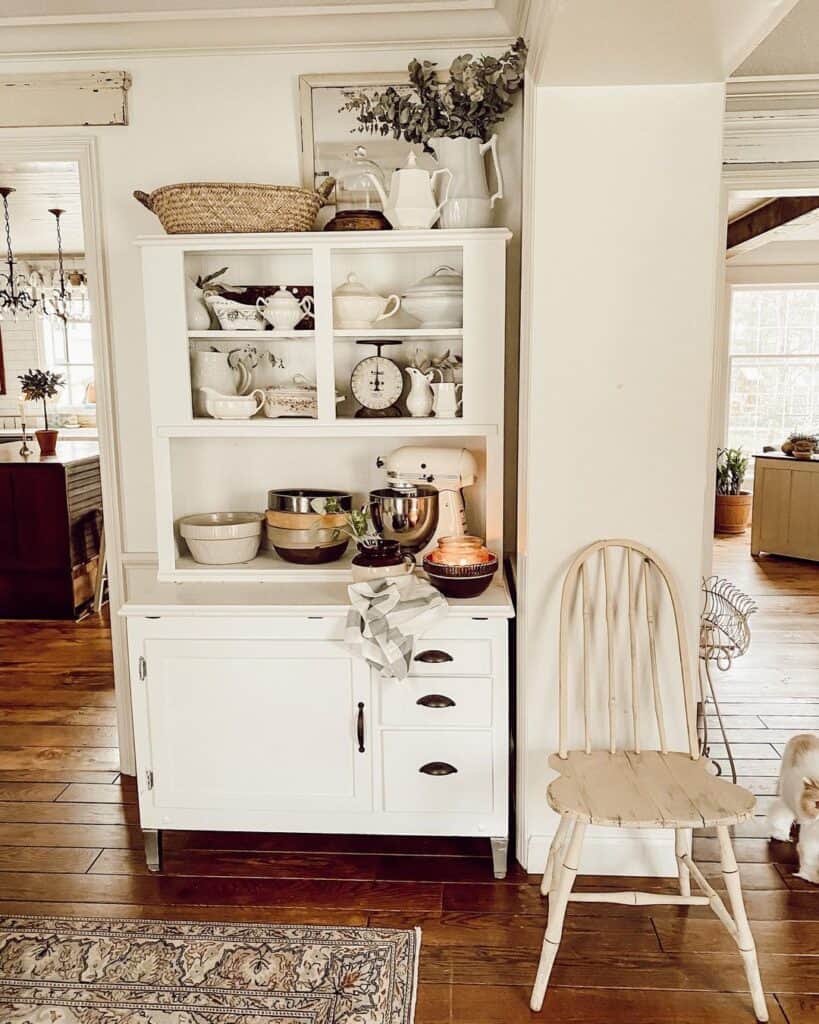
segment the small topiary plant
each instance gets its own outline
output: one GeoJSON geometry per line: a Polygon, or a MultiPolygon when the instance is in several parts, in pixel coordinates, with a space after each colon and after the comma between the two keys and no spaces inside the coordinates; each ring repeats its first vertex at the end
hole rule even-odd
{"type": "Polygon", "coordinates": [[[18,376],[23,397],[28,401],[43,401],[44,430],[48,430],[47,407],[47,399],[56,396],[61,388],[65,386],[65,381],[62,375],[53,371],[37,369],[33,370],[29,368],[25,373],[18,376]]]}

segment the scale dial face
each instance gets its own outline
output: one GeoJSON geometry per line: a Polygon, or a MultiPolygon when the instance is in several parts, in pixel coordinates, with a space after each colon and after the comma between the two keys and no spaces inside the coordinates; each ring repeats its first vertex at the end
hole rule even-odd
{"type": "Polygon", "coordinates": [[[356,400],[365,408],[378,411],[384,410],[394,405],[400,398],[403,388],[403,380],[400,368],[392,361],[380,355],[366,357],[354,367],[351,377],[351,389],[356,400]]]}

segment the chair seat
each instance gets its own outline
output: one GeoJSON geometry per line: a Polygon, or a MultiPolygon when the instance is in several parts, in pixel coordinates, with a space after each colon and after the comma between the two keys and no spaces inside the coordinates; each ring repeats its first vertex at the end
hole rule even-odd
{"type": "Polygon", "coordinates": [[[704,757],[694,761],[687,753],[647,751],[637,753],[626,751],[612,754],[606,751],[569,751],[566,760],[553,753],[548,764],[561,775],[548,786],[548,803],[553,810],[591,824],[618,827],[699,827],[736,824],[753,816],[756,798],[750,791],[714,776],[710,770],[711,762],[704,757]]]}

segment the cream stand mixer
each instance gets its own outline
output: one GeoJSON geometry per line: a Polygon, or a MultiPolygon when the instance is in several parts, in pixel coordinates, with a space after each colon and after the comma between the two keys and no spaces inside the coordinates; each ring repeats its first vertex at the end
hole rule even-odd
{"type": "Polygon", "coordinates": [[[462,489],[475,483],[477,476],[477,465],[474,455],[466,448],[444,448],[424,446],[403,446],[377,461],[378,468],[384,468],[390,487],[370,492],[370,507],[375,526],[387,539],[398,540],[403,549],[415,554],[436,545],[438,536],[463,536],[467,531],[462,489]]]}

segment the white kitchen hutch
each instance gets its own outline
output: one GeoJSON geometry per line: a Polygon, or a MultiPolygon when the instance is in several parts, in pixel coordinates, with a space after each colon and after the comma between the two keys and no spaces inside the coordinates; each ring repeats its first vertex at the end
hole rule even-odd
{"type": "Polygon", "coordinates": [[[480,477],[465,493],[468,528],[502,557],[505,252],[508,230],[373,232],[148,237],[138,240],[142,250],[155,476],[158,567],[131,567],[126,576],[126,604],[140,810],[149,867],[160,869],[162,829],[188,829],[473,836],[491,838],[495,875],[505,875],[508,828],[508,620],[514,613],[502,572],[478,599],[450,602],[450,616],[417,644],[410,679],[401,683],[381,676],[343,641],[352,545],[344,560],[317,566],[292,565],[265,549],[249,564],[206,566],[192,560],[175,526],[180,517],[195,512],[265,509],[268,489],[286,487],[340,488],[362,505],[371,489],[387,485],[378,458],[405,444],[467,448],[475,455],[480,477]],[[366,341],[386,338],[401,340],[383,353],[403,368],[418,350],[431,354],[455,353],[462,360],[463,406],[457,419],[357,418],[348,382],[354,364],[375,351],[366,341]],[[230,421],[195,416],[191,386],[191,352],[202,345],[224,351],[250,344],[258,351],[253,386],[268,387],[302,374],[317,383],[318,417],[230,421]],[[312,286],[315,306],[314,329],[289,332],[188,331],[185,299],[186,281],[226,266],[231,284],[312,286]],[[426,331],[403,313],[371,331],[334,330],[332,292],[352,272],[379,294],[399,293],[443,264],[463,273],[463,327],[426,331]]]}

